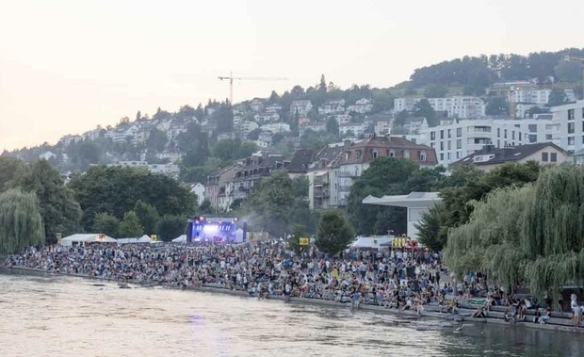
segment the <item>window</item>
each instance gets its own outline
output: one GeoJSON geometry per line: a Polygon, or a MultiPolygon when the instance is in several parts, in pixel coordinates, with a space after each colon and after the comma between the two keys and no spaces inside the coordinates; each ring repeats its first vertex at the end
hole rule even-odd
{"type": "Polygon", "coordinates": [[[575,130],[575,123],[573,122],[569,123],[568,124],[568,134],[574,134],[575,130]]]}
{"type": "Polygon", "coordinates": [[[456,154],[456,159],[460,159],[461,155],[461,152],[457,151],[456,154]]]}
{"type": "Polygon", "coordinates": [[[456,143],[457,149],[461,149],[462,147],[462,141],[461,139],[457,139],[457,142],[456,143]]]}
{"type": "Polygon", "coordinates": [[[392,148],[389,152],[389,156],[391,157],[395,157],[395,150],[393,149],[392,148]]]}
{"type": "Polygon", "coordinates": [[[504,129],[504,138],[507,139],[507,129],[504,129]]]}
{"type": "Polygon", "coordinates": [[[447,154],[447,159],[450,160],[451,160],[451,154],[449,151],[447,154]]]}
{"type": "Polygon", "coordinates": [[[450,140],[451,136],[451,129],[448,129],[447,134],[447,136],[450,140]]]}
{"type": "Polygon", "coordinates": [[[575,143],[575,137],[568,137],[568,145],[574,145],[575,143]]]}
{"type": "Polygon", "coordinates": [[[497,131],[497,137],[500,137],[501,132],[500,134],[500,128],[498,128],[497,131]]]}
{"type": "Polygon", "coordinates": [[[529,124],[528,127],[528,131],[531,133],[536,133],[537,131],[537,125],[535,124],[529,124]]]}
{"type": "Polygon", "coordinates": [[[584,132],[584,120],[582,123],[582,132],[584,132]]]}
{"type": "Polygon", "coordinates": [[[373,158],[376,159],[378,156],[378,151],[376,150],[375,149],[372,153],[373,158]]]}
{"type": "Polygon", "coordinates": [[[440,130],[440,139],[444,139],[444,130],[440,130]]]}
{"type": "Polygon", "coordinates": [[[574,120],[575,118],[575,111],[574,109],[570,109],[569,111],[568,109],[568,120],[574,120]]]}
{"type": "Polygon", "coordinates": [[[444,159],[444,155],[442,152],[440,155],[440,161],[443,161],[444,159]]]}
{"type": "MultiPolygon", "coordinates": [[[[461,137],[462,135],[462,128],[457,128],[457,137],[461,137]]],[[[583,115],[584,117],[584,114],[583,115]]]]}
{"type": "Polygon", "coordinates": [[[542,152],[541,157],[542,157],[541,161],[542,159],[542,162],[548,162],[548,153],[546,152],[542,152]]]}
{"type": "Polygon", "coordinates": [[[410,154],[409,150],[404,150],[403,153],[403,157],[407,159],[409,159],[410,158],[410,154]]]}
{"type": "Polygon", "coordinates": [[[515,131],[512,131],[511,135],[512,133],[512,140],[515,140],[515,131]]]}
{"type": "Polygon", "coordinates": [[[537,135],[535,134],[529,134],[529,138],[528,139],[529,143],[536,143],[537,141],[537,135]]]}
{"type": "Polygon", "coordinates": [[[451,150],[451,141],[448,141],[447,144],[447,150],[451,150]]]}
{"type": "Polygon", "coordinates": [[[362,154],[361,150],[357,150],[356,153],[356,158],[359,159],[360,159],[362,154]]]}
{"type": "Polygon", "coordinates": [[[519,141],[522,141],[522,133],[520,132],[519,131],[518,136],[519,141]]]}
{"type": "Polygon", "coordinates": [[[433,131],[430,133],[431,139],[432,140],[436,140],[436,133],[437,132],[433,131]]]}
{"type": "Polygon", "coordinates": [[[546,140],[547,140],[551,141],[552,139],[552,134],[546,134],[546,140]]]}
{"type": "Polygon", "coordinates": [[[444,142],[440,142],[440,150],[443,151],[444,149],[444,142]]]}
{"type": "Polygon", "coordinates": [[[557,162],[557,153],[551,153],[550,156],[550,161],[553,162],[557,162]]]}
{"type": "Polygon", "coordinates": [[[419,161],[425,162],[426,160],[427,162],[427,156],[425,151],[420,151],[419,154],[419,161]]]}

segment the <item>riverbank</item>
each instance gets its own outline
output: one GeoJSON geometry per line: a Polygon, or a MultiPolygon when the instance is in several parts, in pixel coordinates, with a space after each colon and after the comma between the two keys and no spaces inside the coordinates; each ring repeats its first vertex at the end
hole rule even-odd
{"type": "MultiPolygon", "coordinates": [[[[474,306],[463,306],[459,308],[459,314],[455,315],[440,312],[439,307],[436,303],[425,305],[425,310],[421,316],[412,311],[403,311],[396,309],[389,309],[379,306],[362,304],[358,310],[377,314],[398,316],[409,319],[429,318],[447,321],[481,323],[512,326],[519,328],[529,328],[543,330],[584,334],[584,328],[573,329],[571,319],[564,313],[557,314],[546,324],[536,324],[531,321],[532,315],[527,317],[529,321],[511,323],[504,320],[501,307],[492,310],[487,318],[470,318],[476,307],[474,306]]],[[[213,285],[206,285],[194,287],[178,287],[171,285],[159,283],[129,283],[133,285],[137,285],[145,287],[161,286],[167,288],[237,296],[243,298],[257,298],[244,291],[227,289],[221,286],[213,285]]],[[[52,277],[65,276],[98,281],[120,282],[114,279],[97,278],[79,274],[56,274],[47,272],[43,270],[24,267],[16,267],[10,268],[0,267],[0,274],[45,277],[52,277]]],[[[352,304],[326,300],[295,297],[290,298],[290,303],[335,308],[350,308],[352,304]]],[[[284,296],[271,296],[267,299],[286,301],[284,296]]]]}

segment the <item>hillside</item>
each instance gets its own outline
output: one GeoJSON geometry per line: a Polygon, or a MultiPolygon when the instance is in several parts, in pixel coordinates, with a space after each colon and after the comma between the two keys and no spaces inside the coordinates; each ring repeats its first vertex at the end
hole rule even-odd
{"type": "MultiPolygon", "coordinates": [[[[105,164],[117,161],[142,160],[153,164],[176,163],[181,165],[181,178],[187,181],[204,180],[208,173],[236,159],[246,157],[259,148],[289,156],[296,149],[323,145],[347,137],[359,137],[371,132],[378,121],[388,121],[393,116],[394,98],[409,96],[434,98],[458,95],[470,95],[487,98],[489,87],[498,82],[527,81],[543,85],[561,82],[565,88],[573,89],[576,97],[582,97],[582,66],[581,62],[563,61],[564,53],[576,57],[584,57],[584,49],[567,49],[557,52],[540,52],[527,55],[496,55],[460,58],[416,69],[408,81],[391,88],[375,88],[365,85],[342,89],[322,76],[319,82],[307,88],[297,85],[280,95],[274,91],[265,99],[256,98],[233,105],[227,102],[209,101],[206,105],[200,104],[195,108],[186,104],[176,112],[168,112],[160,109],[151,117],[138,112],[132,120],[126,116],[114,127],[98,127],[81,135],[65,135],[56,145],[44,144],[40,146],[5,152],[1,155],[18,157],[26,161],[33,161],[44,158],[64,173],[84,171],[90,164],[105,164]]],[[[492,102],[493,96],[486,101],[492,102]]]]}

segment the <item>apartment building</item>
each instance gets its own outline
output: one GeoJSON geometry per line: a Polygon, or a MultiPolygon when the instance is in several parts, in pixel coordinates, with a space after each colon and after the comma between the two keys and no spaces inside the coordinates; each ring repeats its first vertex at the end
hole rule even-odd
{"type": "MultiPolygon", "coordinates": [[[[449,118],[481,118],[485,117],[486,106],[483,100],[477,97],[461,96],[453,96],[455,97],[437,98],[426,98],[434,110],[435,112],[445,112],[449,118]]],[[[413,111],[416,105],[422,98],[396,98],[394,101],[394,112],[409,111],[413,111]]]]}
{"type": "Polygon", "coordinates": [[[552,141],[563,149],[572,152],[581,151],[584,147],[584,99],[573,103],[551,108],[553,117],[552,122],[552,141]]]}
{"type": "Polygon", "coordinates": [[[497,148],[540,142],[545,142],[551,133],[551,120],[548,116],[538,119],[507,120],[501,119],[462,120],[442,121],[441,125],[420,131],[419,143],[427,145],[435,149],[439,163],[446,166],[482,149],[486,145],[492,145],[497,148]]]}

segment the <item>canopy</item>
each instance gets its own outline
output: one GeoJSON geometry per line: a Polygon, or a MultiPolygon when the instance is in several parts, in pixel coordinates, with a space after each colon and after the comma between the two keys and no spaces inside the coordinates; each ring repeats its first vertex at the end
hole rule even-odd
{"type": "Polygon", "coordinates": [[[104,234],[91,233],[89,234],[75,234],[61,239],[60,244],[64,246],[70,246],[75,243],[79,244],[86,243],[100,242],[104,243],[117,242],[117,240],[104,234]]]}
{"type": "Polygon", "coordinates": [[[186,242],[187,238],[184,234],[172,240],[172,242],[178,243],[182,243],[186,242]]]}
{"type": "Polygon", "coordinates": [[[141,236],[143,237],[137,238],[123,238],[117,239],[118,244],[126,244],[145,243],[149,243],[152,241],[150,237],[146,235],[141,236]]]}
{"type": "Polygon", "coordinates": [[[385,243],[391,242],[392,238],[391,238],[387,236],[381,236],[377,237],[357,237],[357,240],[351,244],[350,248],[371,248],[378,249],[385,243]]]}

